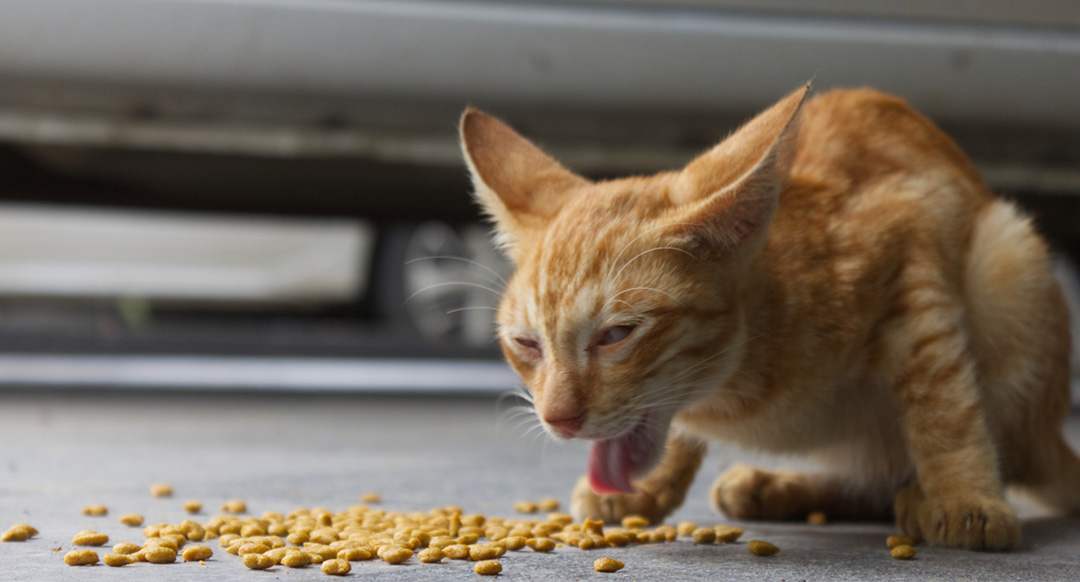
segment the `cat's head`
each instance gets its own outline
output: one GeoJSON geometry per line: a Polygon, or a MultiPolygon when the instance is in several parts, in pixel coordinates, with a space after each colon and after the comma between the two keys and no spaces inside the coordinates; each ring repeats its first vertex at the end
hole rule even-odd
{"type": "Polygon", "coordinates": [[[593,487],[599,492],[631,491],[630,479],[651,468],[660,457],[672,418],[681,408],[719,388],[737,364],[746,333],[742,305],[746,276],[761,248],[789,169],[800,107],[808,91],[808,85],[786,97],[681,170],[644,177],[595,182],[573,174],[499,120],[475,109],[466,110],[461,121],[461,139],[479,203],[494,222],[498,241],[516,266],[498,311],[499,337],[503,352],[533,396],[536,412],[549,432],[558,437],[594,440],[590,469],[593,487]]]}

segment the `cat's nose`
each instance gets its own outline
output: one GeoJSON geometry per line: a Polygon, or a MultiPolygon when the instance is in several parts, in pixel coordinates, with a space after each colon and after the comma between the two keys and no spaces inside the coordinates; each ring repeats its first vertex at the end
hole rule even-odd
{"type": "Polygon", "coordinates": [[[552,418],[546,417],[542,420],[566,438],[572,438],[580,429],[584,423],[587,412],[583,410],[574,416],[568,416],[560,418],[552,418]]]}

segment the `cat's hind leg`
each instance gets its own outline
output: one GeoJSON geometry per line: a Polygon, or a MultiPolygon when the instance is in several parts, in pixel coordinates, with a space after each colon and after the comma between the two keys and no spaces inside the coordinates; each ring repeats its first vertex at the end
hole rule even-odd
{"type": "Polygon", "coordinates": [[[887,519],[890,513],[891,492],[856,486],[845,478],[837,475],[804,473],[784,470],[767,470],[740,464],[723,473],[712,486],[711,499],[714,508],[735,519],[786,520],[803,520],[810,512],[822,511],[831,519],[855,520],[876,519],[887,519]]]}
{"type": "Polygon", "coordinates": [[[580,521],[586,518],[601,519],[609,523],[617,523],[624,517],[630,515],[640,515],[649,519],[652,524],[660,523],[664,518],[681,505],[706,452],[706,446],[702,441],[673,433],[668,439],[664,455],[657,466],[644,477],[634,481],[635,493],[600,495],[593,492],[587,476],[583,476],[578,482],[572,495],[571,512],[580,521]]]}

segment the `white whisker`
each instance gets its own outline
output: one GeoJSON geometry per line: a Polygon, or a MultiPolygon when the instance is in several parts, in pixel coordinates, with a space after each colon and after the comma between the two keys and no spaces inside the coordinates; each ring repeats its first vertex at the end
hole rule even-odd
{"type": "Polygon", "coordinates": [[[421,293],[437,288],[452,285],[459,285],[472,287],[486,290],[496,295],[502,295],[499,291],[480,284],[467,282],[445,282],[427,286],[417,291],[405,299],[404,303],[406,303],[421,293]]]}
{"type": "Polygon", "coordinates": [[[456,256],[430,256],[410,260],[405,262],[406,265],[421,261],[432,260],[457,260],[479,267],[483,269],[495,277],[491,282],[499,284],[500,289],[504,289],[507,281],[495,270],[488,266],[472,260],[456,256]]]}

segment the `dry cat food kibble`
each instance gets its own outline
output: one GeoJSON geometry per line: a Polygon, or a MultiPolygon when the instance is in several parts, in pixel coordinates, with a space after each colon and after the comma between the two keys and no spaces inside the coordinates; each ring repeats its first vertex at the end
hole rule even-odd
{"type": "Polygon", "coordinates": [[[745,531],[742,528],[730,526],[719,525],[714,528],[716,535],[716,541],[719,543],[731,543],[737,541],[745,531]]]}
{"type": "Polygon", "coordinates": [[[758,540],[753,540],[748,543],[749,552],[759,556],[771,556],[779,553],[780,549],[772,543],[758,540]]]}
{"type": "Polygon", "coordinates": [[[914,536],[900,535],[887,536],[886,545],[890,550],[902,545],[913,546],[919,543],[920,539],[914,536]]]}
{"type": "Polygon", "coordinates": [[[525,514],[529,514],[536,513],[539,508],[536,503],[529,501],[519,501],[514,504],[514,511],[525,514]]]}
{"type": "Polygon", "coordinates": [[[83,566],[96,564],[99,560],[99,557],[97,553],[91,550],[74,550],[68,552],[64,557],[64,561],[67,565],[74,566],[83,566]]]}
{"type": "Polygon", "coordinates": [[[144,520],[143,516],[136,514],[128,514],[119,518],[118,521],[123,524],[134,527],[141,526],[144,520]]]}
{"type": "Polygon", "coordinates": [[[558,510],[560,506],[560,502],[554,498],[545,498],[538,503],[538,509],[542,511],[549,512],[553,512],[558,510]]]}
{"type": "Polygon", "coordinates": [[[814,511],[809,513],[807,517],[807,523],[814,525],[823,525],[827,523],[827,516],[824,512],[820,511],[814,511]]]}
{"type": "Polygon", "coordinates": [[[378,493],[370,492],[365,494],[360,497],[360,503],[381,503],[381,497],[378,493]]]}
{"type": "Polygon", "coordinates": [[[620,561],[607,557],[594,560],[594,570],[598,572],[615,572],[623,568],[624,564],[620,561]]]}
{"type": "MultiPolygon", "coordinates": [[[[295,510],[287,514],[267,512],[259,516],[219,514],[202,523],[187,519],[179,523],[157,523],[143,527],[143,547],[129,542],[117,543],[103,561],[110,566],[118,567],[137,562],[164,564],[181,560],[205,565],[214,552],[207,546],[187,543],[215,539],[227,554],[237,555],[247,568],[265,569],[280,565],[285,568],[303,568],[317,563],[326,574],[343,575],[376,556],[389,564],[437,564],[448,559],[473,561],[476,573],[493,575],[501,572],[500,556],[528,547],[537,552],[549,552],[569,545],[582,550],[674,541],[679,533],[674,526],[650,528],[645,517],[628,516],[620,526],[604,528],[604,522],[589,519],[577,524],[569,514],[550,513],[543,517],[505,518],[463,513],[460,507],[437,508],[427,512],[399,513],[358,505],[339,512],[320,508],[295,510]]],[[[718,526],[694,528],[695,539],[722,534],[737,537],[743,530],[718,526]]],[[[614,571],[623,566],[620,562],[604,558],[593,565],[599,571],[614,571]]],[[[105,535],[87,531],[75,536],[82,541],[105,542],[105,535]]]]}
{"type": "Polygon", "coordinates": [[[265,570],[275,565],[274,561],[271,557],[260,554],[246,554],[242,560],[244,565],[249,568],[255,570],[265,570]]]}
{"type": "Polygon", "coordinates": [[[204,545],[195,545],[187,547],[183,550],[182,556],[185,561],[201,561],[211,558],[213,554],[212,549],[204,545]]]}
{"type": "Polygon", "coordinates": [[[484,560],[476,563],[474,567],[474,573],[482,575],[496,575],[502,572],[502,568],[501,563],[496,560],[484,560]]]}
{"type": "Polygon", "coordinates": [[[189,500],[183,504],[183,510],[188,513],[192,514],[196,514],[200,512],[202,508],[202,502],[198,500],[189,500]]]}
{"type": "Polygon", "coordinates": [[[703,527],[699,527],[693,531],[691,535],[695,543],[704,544],[710,544],[716,541],[716,533],[713,528],[703,527]]]}
{"type": "Polygon", "coordinates": [[[911,559],[917,554],[917,550],[913,547],[909,545],[899,545],[889,550],[892,557],[896,559],[911,559]]]}
{"type": "Polygon", "coordinates": [[[17,541],[25,541],[38,534],[38,530],[26,524],[15,524],[6,530],[0,537],[0,541],[10,542],[17,541]]]}
{"type": "Polygon", "coordinates": [[[128,554],[108,553],[102,559],[104,564],[111,567],[120,567],[139,562],[139,556],[136,554],[128,554]]]}
{"type": "Polygon", "coordinates": [[[171,485],[165,483],[153,484],[155,485],[150,486],[150,492],[152,496],[157,497],[167,497],[172,495],[173,491],[171,485]]]}
{"type": "Polygon", "coordinates": [[[129,542],[121,542],[113,546],[113,553],[118,554],[136,554],[143,548],[136,544],[129,542]]]}
{"type": "Polygon", "coordinates": [[[147,545],[139,554],[145,561],[156,564],[161,564],[172,563],[176,561],[177,553],[177,549],[163,545],[147,545]]]}
{"type": "Polygon", "coordinates": [[[92,505],[82,508],[82,515],[97,516],[103,516],[107,514],[107,508],[102,505],[98,504],[96,505],[92,505]]]}
{"type": "Polygon", "coordinates": [[[347,575],[351,570],[351,565],[349,561],[338,559],[333,559],[322,562],[321,570],[324,574],[333,575],[347,575]]]}
{"type": "Polygon", "coordinates": [[[230,513],[236,514],[245,513],[247,510],[245,502],[241,500],[231,500],[226,502],[221,506],[221,510],[230,513]]]}
{"type": "Polygon", "coordinates": [[[89,530],[84,530],[75,535],[72,540],[72,545],[83,546],[101,546],[108,543],[108,535],[89,530]]]}

